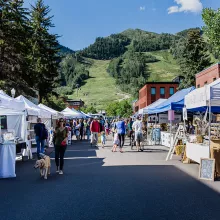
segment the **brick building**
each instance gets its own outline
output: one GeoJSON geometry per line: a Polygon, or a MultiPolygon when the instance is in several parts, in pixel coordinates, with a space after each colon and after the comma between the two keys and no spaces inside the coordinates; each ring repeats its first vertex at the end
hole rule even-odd
{"type": "Polygon", "coordinates": [[[145,84],[145,86],[139,90],[139,99],[135,104],[135,112],[139,111],[138,110],[143,108],[151,104],[161,98],[167,99],[175,93],[176,93],[179,83],[177,82],[150,82],[145,84]]]}
{"type": "Polygon", "coordinates": [[[216,80],[216,79],[220,78],[220,63],[216,63],[218,64],[213,65],[210,67],[197,74],[196,75],[196,88],[198,88],[202,87],[207,84],[209,84],[216,80]]]}

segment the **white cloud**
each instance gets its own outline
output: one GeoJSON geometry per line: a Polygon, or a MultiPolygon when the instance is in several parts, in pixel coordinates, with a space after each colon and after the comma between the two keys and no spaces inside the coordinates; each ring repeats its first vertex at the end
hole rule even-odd
{"type": "Polygon", "coordinates": [[[180,6],[172,6],[168,8],[168,14],[180,12],[189,12],[198,13],[202,11],[203,7],[202,2],[201,4],[201,0],[173,0],[180,6]]]}
{"type": "Polygon", "coordinates": [[[145,11],[145,6],[140,6],[139,10],[141,11],[145,11]]]}

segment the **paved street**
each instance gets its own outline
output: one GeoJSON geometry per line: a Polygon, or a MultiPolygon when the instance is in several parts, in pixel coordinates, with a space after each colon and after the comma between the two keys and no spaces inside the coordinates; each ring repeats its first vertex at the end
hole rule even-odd
{"type": "MultiPolygon", "coordinates": [[[[220,186],[219,182],[212,183],[199,181],[197,177],[198,175],[198,165],[193,164],[189,165],[181,164],[176,157],[173,161],[165,162],[167,149],[159,146],[149,147],[143,152],[131,151],[130,146],[125,146],[125,153],[112,153],[110,145],[104,149],[92,149],[86,141],[81,142],[75,142],[67,151],[65,157],[64,176],[55,173],[55,163],[52,159],[52,173],[48,180],[39,179],[39,173],[33,167],[35,161],[17,162],[16,169],[17,179],[0,180],[0,220],[7,220],[80,220],[158,220],[162,219],[170,220],[174,219],[183,220],[219,220],[220,206],[220,186]]],[[[53,152],[50,158],[54,158],[53,152]]]]}

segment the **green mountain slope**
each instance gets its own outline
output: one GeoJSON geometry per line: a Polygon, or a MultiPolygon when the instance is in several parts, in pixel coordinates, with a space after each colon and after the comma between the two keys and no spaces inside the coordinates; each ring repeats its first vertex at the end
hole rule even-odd
{"type": "Polygon", "coordinates": [[[96,60],[91,60],[93,64],[92,65],[89,69],[90,74],[90,78],[86,80],[84,85],[81,86],[79,91],[78,98],[77,95],[77,91],[74,91],[73,95],[70,95],[69,98],[74,99],[81,99],[85,102],[87,106],[92,105],[98,110],[102,110],[105,106],[113,101],[125,99],[130,98],[130,95],[128,94],[123,93],[120,89],[117,88],[115,81],[115,79],[108,74],[106,70],[110,61],[96,60]]]}
{"type": "Polygon", "coordinates": [[[180,71],[179,66],[176,61],[173,57],[168,50],[163,50],[165,51],[160,51],[148,52],[145,54],[150,54],[154,56],[158,59],[158,62],[150,63],[148,64],[150,72],[151,73],[150,76],[148,80],[149,82],[153,81],[157,82],[168,81],[172,81],[172,79],[179,75],[180,71]]]}

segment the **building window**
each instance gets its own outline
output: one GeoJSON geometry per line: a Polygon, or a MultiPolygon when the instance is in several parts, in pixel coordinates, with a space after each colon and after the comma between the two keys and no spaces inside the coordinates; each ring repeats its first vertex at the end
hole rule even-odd
{"type": "Polygon", "coordinates": [[[161,98],[165,98],[165,89],[166,88],[162,87],[160,89],[160,96],[161,98]]]}
{"type": "Polygon", "coordinates": [[[217,80],[215,79],[217,78],[213,78],[213,81],[217,80]]]}
{"type": "Polygon", "coordinates": [[[156,88],[155,87],[151,87],[151,95],[156,95],[156,88]]]}
{"type": "Polygon", "coordinates": [[[174,87],[170,87],[169,92],[170,96],[174,94],[174,87]]]}
{"type": "Polygon", "coordinates": [[[197,88],[200,88],[200,84],[199,85],[198,83],[197,88]]]}
{"type": "Polygon", "coordinates": [[[155,87],[151,87],[151,102],[155,102],[156,100],[156,88],[155,87]]]}
{"type": "Polygon", "coordinates": [[[204,84],[205,86],[207,84],[207,80],[204,84]]]}

